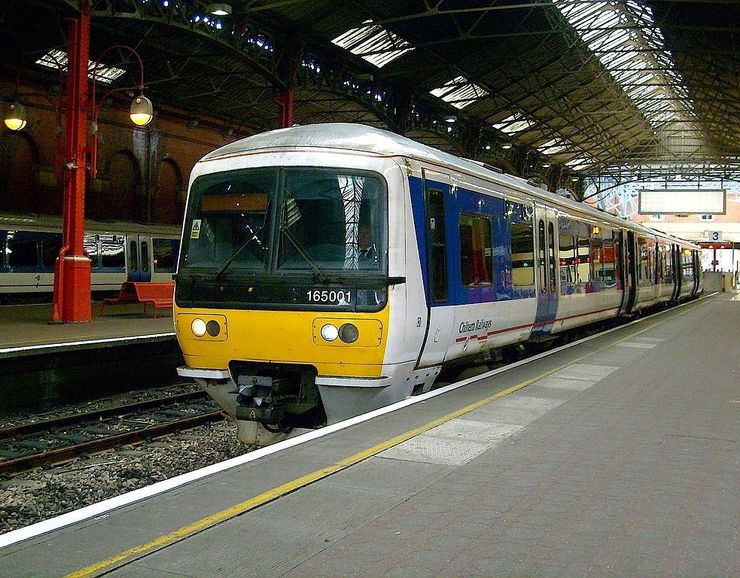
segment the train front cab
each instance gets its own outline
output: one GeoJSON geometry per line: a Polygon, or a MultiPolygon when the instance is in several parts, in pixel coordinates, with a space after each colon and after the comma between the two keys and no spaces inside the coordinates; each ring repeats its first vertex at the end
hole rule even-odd
{"type": "Polygon", "coordinates": [[[193,175],[176,286],[175,312],[176,330],[187,366],[179,370],[181,375],[193,377],[237,420],[241,440],[262,443],[269,438],[262,426],[274,431],[337,420],[408,397],[417,381],[434,381],[435,373],[413,374],[426,321],[418,259],[407,264],[407,255],[419,254],[415,239],[404,234],[413,225],[405,167],[395,160],[362,157],[362,169],[351,155],[317,155],[306,167],[306,155],[289,154],[263,165],[258,154],[242,161],[204,164],[193,175]],[[358,238],[363,225],[373,229],[374,257],[363,263],[358,238]]]}

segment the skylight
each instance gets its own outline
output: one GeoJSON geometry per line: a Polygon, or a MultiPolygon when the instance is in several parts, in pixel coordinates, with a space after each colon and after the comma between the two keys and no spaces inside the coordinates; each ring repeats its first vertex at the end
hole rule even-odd
{"type": "Polygon", "coordinates": [[[482,98],[489,93],[481,87],[469,81],[464,76],[459,76],[445,83],[442,87],[430,91],[431,94],[441,99],[455,107],[461,109],[482,98]]]}
{"type": "MultiPolygon", "coordinates": [[[[56,49],[52,49],[34,63],[39,65],[54,69],[66,70],[68,62],[68,56],[66,52],[56,49]]],[[[106,84],[110,84],[125,73],[126,70],[112,66],[107,66],[99,64],[95,73],[95,79],[100,82],[106,84]]],[[[93,70],[95,63],[88,60],[88,77],[92,80],[93,70]]]]}
{"type": "Polygon", "coordinates": [[[589,167],[596,163],[595,159],[589,155],[585,154],[575,157],[565,162],[565,165],[575,170],[579,171],[589,167]]]}
{"type": "Polygon", "coordinates": [[[377,67],[381,68],[405,53],[414,49],[409,43],[394,33],[385,29],[381,25],[373,24],[372,20],[367,20],[362,27],[351,29],[331,41],[335,44],[364,59],[377,67]]]}
{"type": "Polygon", "coordinates": [[[676,70],[671,54],[666,48],[662,33],[655,23],[650,7],[635,0],[583,2],[579,0],[552,0],[567,20],[635,104],[655,131],[669,121],[688,121],[695,117],[684,82],[676,70]]]}
{"type": "Polygon", "coordinates": [[[554,138],[536,147],[540,152],[546,155],[550,155],[559,153],[564,151],[569,148],[570,144],[566,139],[558,138],[554,138]]]}
{"type": "Polygon", "coordinates": [[[492,125],[495,128],[509,135],[512,135],[523,131],[533,127],[536,123],[524,115],[523,114],[515,113],[499,122],[492,125]]]}

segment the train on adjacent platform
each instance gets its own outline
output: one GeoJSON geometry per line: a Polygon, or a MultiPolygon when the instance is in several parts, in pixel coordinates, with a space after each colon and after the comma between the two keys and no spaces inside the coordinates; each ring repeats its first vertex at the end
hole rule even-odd
{"type": "MultiPolygon", "coordinates": [[[[181,234],[181,227],[121,222],[99,222],[86,220],[83,244],[85,253],[91,259],[91,290],[95,296],[119,291],[124,281],[172,281],[175,269],[181,234]]],[[[54,265],[62,245],[62,220],[52,216],[28,216],[4,214],[0,216],[0,304],[27,303],[51,300],[54,284],[54,265]]]]}
{"type": "Polygon", "coordinates": [[[273,433],[293,427],[331,423],[405,398],[417,390],[429,390],[444,366],[463,360],[484,359],[507,347],[546,341],[574,328],[640,312],[647,307],[689,299],[702,291],[699,246],[642,227],[534,186],[474,161],[459,158],[386,131],[354,124],[323,124],[268,131],[230,144],[207,155],[192,169],[176,281],[174,319],[186,365],[178,369],[180,375],[192,377],[236,420],[241,441],[265,443],[273,433]]]}

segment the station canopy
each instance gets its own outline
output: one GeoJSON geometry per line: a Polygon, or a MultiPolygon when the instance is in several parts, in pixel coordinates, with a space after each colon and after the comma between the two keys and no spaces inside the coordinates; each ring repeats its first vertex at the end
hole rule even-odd
{"type": "MultiPolygon", "coordinates": [[[[114,45],[132,46],[143,60],[146,93],[160,109],[221,126],[227,135],[245,135],[278,127],[279,109],[275,96],[293,91],[295,123],[358,122],[385,128],[457,154],[495,162],[522,176],[556,166],[573,175],[618,175],[625,171],[692,174],[737,181],[740,177],[740,88],[738,79],[740,4],[736,0],[692,1],[642,0],[236,0],[216,3],[185,0],[91,0],[91,60],[114,45]]],[[[80,8],[80,0],[5,0],[0,8],[0,64],[4,80],[3,101],[13,98],[8,92],[19,74],[48,84],[50,91],[61,80],[66,58],[66,18],[80,8]]],[[[111,87],[136,85],[140,66],[130,50],[113,49],[97,69],[97,79],[111,87]]]]}

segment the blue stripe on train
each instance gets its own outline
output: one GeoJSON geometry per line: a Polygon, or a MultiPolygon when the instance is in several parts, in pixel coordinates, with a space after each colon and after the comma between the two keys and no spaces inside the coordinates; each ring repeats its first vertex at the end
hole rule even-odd
{"type": "Polygon", "coordinates": [[[416,236],[420,255],[423,280],[427,305],[431,307],[491,302],[523,298],[535,296],[531,291],[514,289],[512,285],[511,238],[509,221],[504,217],[505,203],[503,199],[456,187],[453,192],[448,185],[431,180],[429,186],[449,192],[445,195],[445,209],[448,279],[448,300],[441,303],[431,302],[431,296],[426,229],[427,216],[425,210],[423,180],[416,177],[409,177],[409,183],[416,236]],[[493,265],[494,277],[493,285],[485,287],[463,287],[461,277],[459,218],[460,212],[484,215],[492,220],[493,265]]]}

